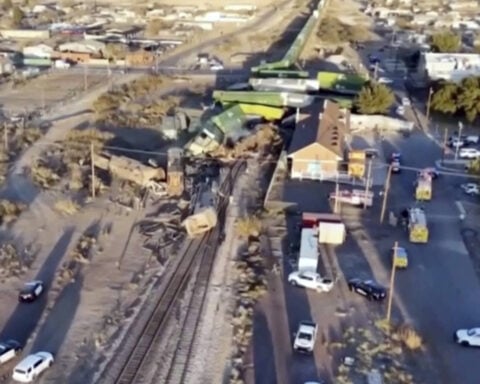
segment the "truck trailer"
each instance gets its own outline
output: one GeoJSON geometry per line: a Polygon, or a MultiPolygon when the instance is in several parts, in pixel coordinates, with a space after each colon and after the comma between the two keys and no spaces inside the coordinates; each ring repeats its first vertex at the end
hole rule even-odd
{"type": "Polygon", "coordinates": [[[301,232],[301,238],[300,251],[298,259],[298,271],[303,272],[307,271],[312,272],[317,272],[318,260],[319,255],[318,248],[318,230],[314,228],[303,228],[301,232]]]}
{"type": "Polygon", "coordinates": [[[354,206],[363,206],[365,205],[370,208],[373,204],[373,192],[368,192],[363,190],[357,189],[350,190],[352,191],[346,190],[340,190],[338,194],[334,192],[329,195],[330,200],[336,201],[354,206]]]}

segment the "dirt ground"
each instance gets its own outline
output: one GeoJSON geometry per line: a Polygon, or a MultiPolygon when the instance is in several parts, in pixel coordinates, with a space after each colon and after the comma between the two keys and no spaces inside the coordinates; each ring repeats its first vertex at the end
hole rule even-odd
{"type": "Polygon", "coordinates": [[[88,88],[95,87],[106,81],[105,76],[97,74],[91,74],[86,77],[78,72],[73,73],[67,70],[65,71],[53,71],[48,73],[42,74],[35,78],[27,80],[24,84],[13,86],[8,84],[0,88],[0,103],[5,112],[21,113],[26,110],[31,111],[38,108],[46,108],[59,103],[63,104],[83,92],[86,84],[88,88]]]}

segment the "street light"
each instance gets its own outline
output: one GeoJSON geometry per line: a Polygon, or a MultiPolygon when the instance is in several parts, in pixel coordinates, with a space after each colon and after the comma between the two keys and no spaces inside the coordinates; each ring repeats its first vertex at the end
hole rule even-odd
{"type": "Polygon", "coordinates": [[[387,318],[386,316],[387,325],[390,325],[391,315],[392,306],[394,290],[395,277],[396,267],[396,259],[398,246],[398,242],[395,242],[394,244],[392,262],[392,267],[390,279],[389,293],[387,311],[387,318]]]}
{"type": "Polygon", "coordinates": [[[433,89],[431,86],[429,89],[429,93],[428,97],[427,106],[426,115],[427,129],[429,128],[430,116],[431,101],[433,93],[433,89]]]}

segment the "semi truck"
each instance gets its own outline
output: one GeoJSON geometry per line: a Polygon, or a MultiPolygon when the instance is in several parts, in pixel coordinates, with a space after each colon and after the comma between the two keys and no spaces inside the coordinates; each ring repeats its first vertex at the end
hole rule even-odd
{"type": "Polygon", "coordinates": [[[431,200],[432,196],[432,174],[423,171],[418,174],[417,180],[415,183],[415,197],[417,201],[427,201],[431,200]]]}
{"type": "Polygon", "coordinates": [[[429,238],[429,232],[425,213],[422,208],[415,207],[409,209],[408,227],[409,235],[409,241],[413,243],[427,243],[429,238]]]}

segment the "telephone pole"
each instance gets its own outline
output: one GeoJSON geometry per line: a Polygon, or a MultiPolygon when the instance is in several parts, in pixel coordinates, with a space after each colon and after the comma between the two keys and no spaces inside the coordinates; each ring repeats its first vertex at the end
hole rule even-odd
{"type": "Polygon", "coordinates": [[[392,165],[390,164],[384,188],[384,193],[382,206],[380,218],[380,222],[382,225],[384,218],[386,209],[387,201],[388,196],[390,188],[390,182],[392,171],[392,165]]]}
{"type": "Polygon", "coordinates": [[[363,209],[366,209],[367,207],[367,201],[370,188],[371,180],[372,162],[371,158],[370,160],[369,158],[368,166],[367,177],[365,189],[365,195],[364,200],[363,209]]]}
{"type": "Polygon", "coordinates": [[[431,103],[433,92],[433,88],[431,87],[430,86],[429,91],[427,105],[426,115],[427,129],[429,128],[430,116],[431,103]]]}
{"type": "Polygon", "coordinates": [[[95,198],[96,193],[95,188],[95,168],[94,149],[94,145],[92,140],[90,147],[91,161],[91,192],[92,198],[95,198]]]}
{"type": "Polygon", "coordinates": [[[4,124],[4,143],[5,151],[7,154],[9,150],[8,135],[8,126],[5,122],[4,124]]]}
{"type": "Polygon", "coordinates": [[[84,91],[87,91],[88,89],[88,67],[86,63],[83,64],[84,72],[84,91]]]}
{"type": "Polygon", "coordinates": [[[378,77],[379,63],[378,61],[375,62],[374,71],[374,80],[377,81],[378,77]]]}
{"type": "Polygon", "coordinates": [[[337,172],[336,178],[335,193],[335,198],[334,209],[334,213],[336,214],[338,213],[339,203],[339,191],[338,174],[338,170],[337,172]]]}
{"type": "Polygon", "coordinates": [[[459,131],[458,134],[458,141],[453,143],[455,143],[455,155],[454,159],[457,160],[460,146],[459,144],[459,140],[461,140],[462,133],[463,129],[463,124],[462,122],[458,122],[459,131]]]}
{"type": "Polygon", "coordinates": [[[442,165],[444,162],[447,149],[448,133],[448,128],[445,128],[444,132],[444,136],[442,152],[442,165]]]}
{"type": "Polygon", "coordinates": [[[388,325],[390,325],[391,315],[392,306],[394,291],[395,276],[396,268],[396,258],[397,254],[398,242],[395,242],[393,252],[392,267],[390,279],[389,293],[387,311],[387,315],[386,320],[388,325]]]}

